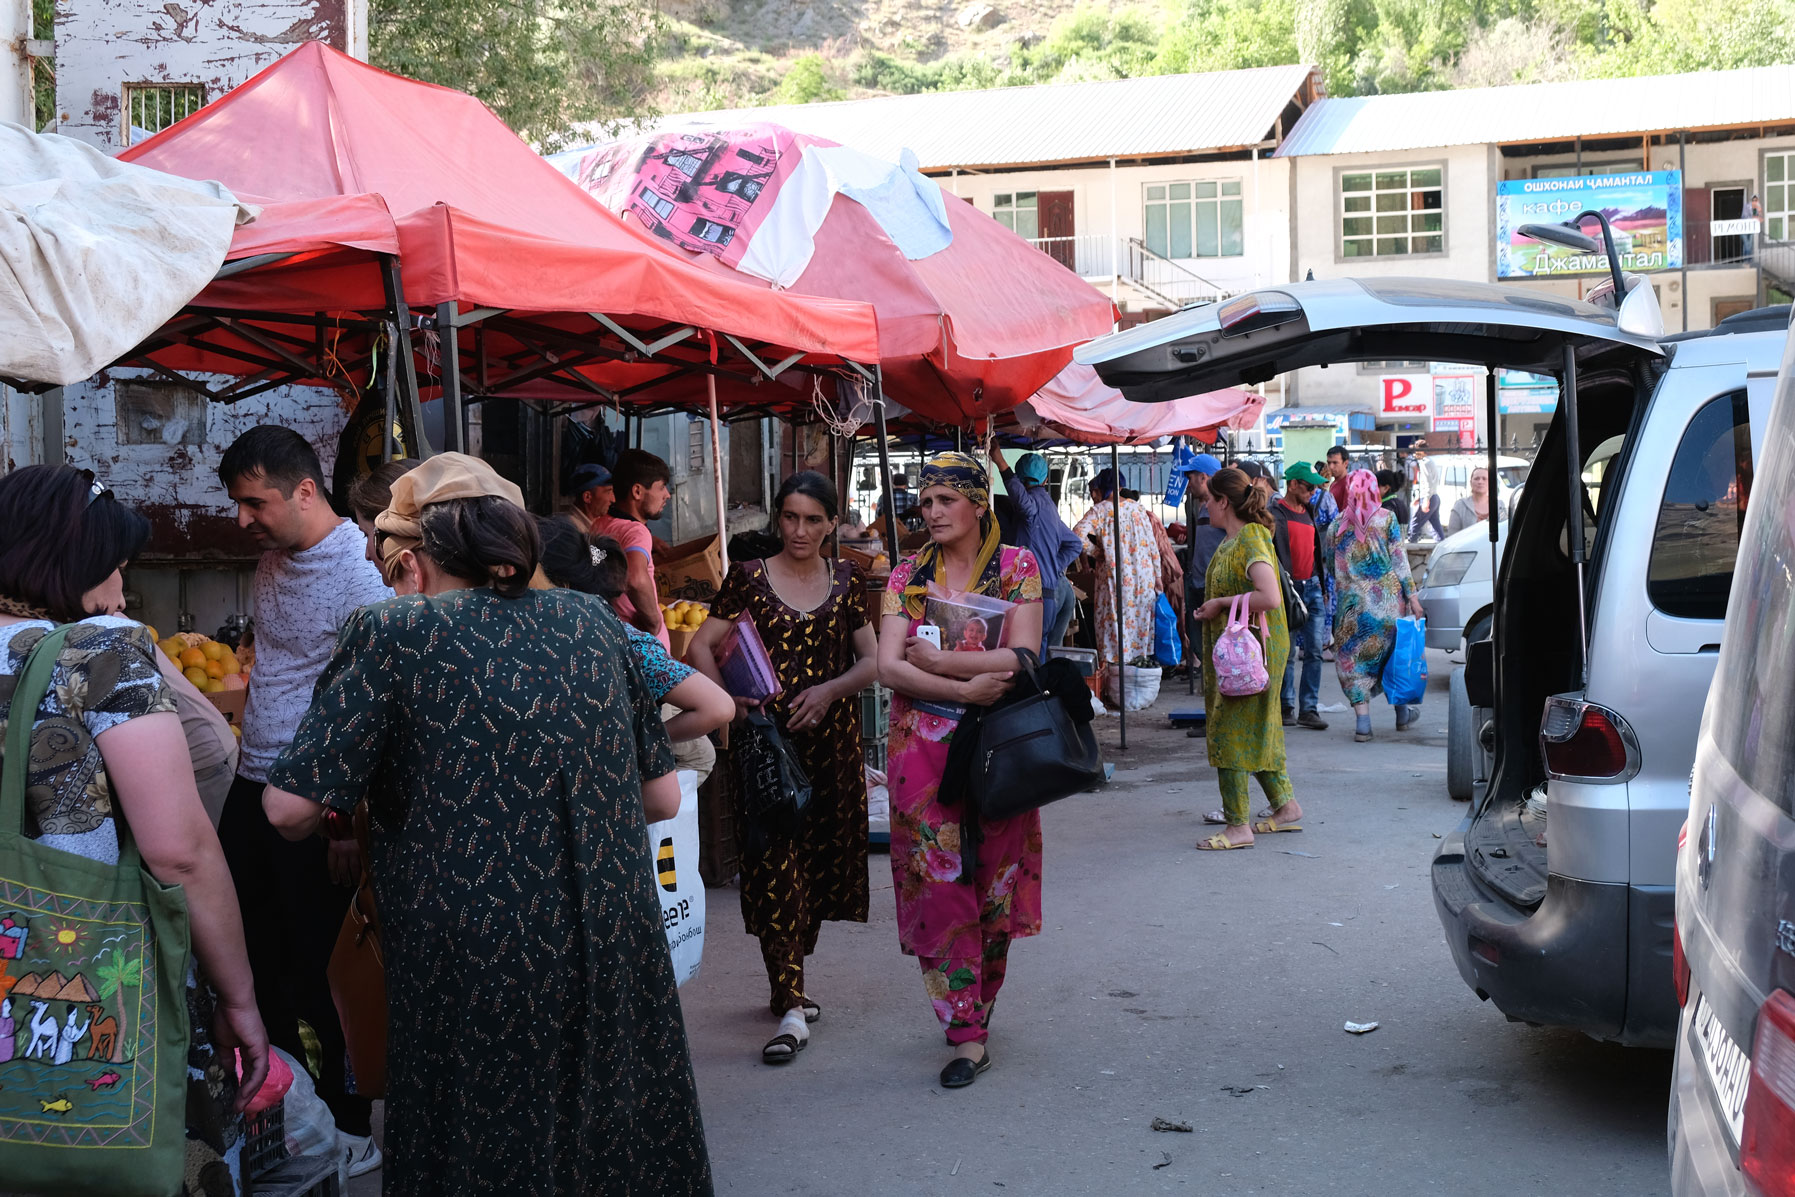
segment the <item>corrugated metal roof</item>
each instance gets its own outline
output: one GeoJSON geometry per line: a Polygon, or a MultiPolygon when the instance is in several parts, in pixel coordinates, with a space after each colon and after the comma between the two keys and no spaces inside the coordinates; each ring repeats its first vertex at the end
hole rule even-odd
{"type": "Polygon", "coordinates": [[[1471,144],[1541,142],[1795,121],[1795,64],[1662,76],[1590,80],[1323,100],[1309,106],[1275,154],[1279,157],[1388,151],[1471,144]]]}
{"type": "Polygon", "coordinates": [[[924,170],[1007,166],[1179,155],[1249,146],[1267,141],[1282,110],[1294,99],[1312,71],[1308,66],[1292,65],[1209,73],[1160,76],[1109,81],[881,97],[860,100],[690,113],[655,120],[652,127],[720,127],[764,120],[894,159],[902,149],[912,149],[924,170]]]}

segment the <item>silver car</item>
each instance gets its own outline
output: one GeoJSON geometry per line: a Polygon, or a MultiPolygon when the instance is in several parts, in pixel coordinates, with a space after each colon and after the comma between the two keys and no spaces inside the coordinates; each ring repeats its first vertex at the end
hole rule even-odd
{"type": "Polygon", "coordinates": [[[1455,653],[1469,643],[1487,638],[1493,613],[1495,568],[1500,552],[1500,543],[1508,526],[1505,520],[1497,527],[1498,543],[1492,547],[1487,523],[1481,523],[1449,536],[1437,543],[1419,580],[1419,596],[1426,610],[1426,646],[1455,653]]]}
{"type": "Polygon", "coordinates": [[[1684,818],[1699,715],[1714,669],[1738,539],[1738,507],[1786,334],[1786,323],[1750,313],[1708,333],[1663,337],[1649,284],[1622,281],[1619,309],[1512,286],[1431,279],[1379,278],[1289,284],[1190,309],[1092,343],[1075,354],[1131,398],[1148,401],[1263,381],[1295,367],[1391,358],[1462,362],[1555,375],[1561,400],[1506,531],[1491,638],[1469,646],[1465,680],[1471,705],[1487,711],[1493,772],[1461,824],[1442,843],[1431,865],[1435,902],[1455,963],[1470,989],[1514,1019],[1576,1028],[1600,1039],[1667,1046],[1677,1023],[1670,969],[1676,834],[1684,818]]]}

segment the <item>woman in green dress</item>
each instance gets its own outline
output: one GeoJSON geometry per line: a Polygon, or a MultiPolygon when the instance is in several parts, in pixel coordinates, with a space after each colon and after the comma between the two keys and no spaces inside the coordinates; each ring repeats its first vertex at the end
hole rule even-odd
{"type": "Polygon", "coordinates": [[[1206,815],[1207,821],[1225,828],[1197,844],[1199,849],[1211,851],[1253,847],[1255,832],[1301,831],[1302,810],[1289,783],[1276,679],[1282,678],[1290,650],[1270,514],[1263,496],[1240,470],[1225,467],[1210,479],[1207,508],[1211,524],[1227,535],[1211,559],[1205,578],[1206,601],[1195,613],[1205,630],[1205,647],[1210,651],[1225,630],[1233,598],[1247,593],[1250,624],[1258,636],[1261,614],[1265,622],[1262,644],[1269,680],[1264,690],[1250,696],[1228,697],[1219,692],[1216,672],[1206,650],[1204,662],[1208,759],[1218,772],[1224,808],[1206,815]],[[1256,777],[1270,802],[1270,811],[1249,826],[1249,775],[1256,777]]]}
{"type": "Polygon", "coordinates": [[[368,799],[375,889],[384,925],[389,1021],[385,1193],[392,1195],[711,1194],[712,1180],[644,821],[676,814],[680,799],[669,740],[621,623],[602,600],[567,590],[529,590],[540,541],[516,489],[474,458],[443,453],[398,479],[378,525],[401,580],[402,596],[361,609],[346,626],[296,737],[274,766],[264,801],[271,823],[290,838],[343,832],[349,810],[368,799]]]}

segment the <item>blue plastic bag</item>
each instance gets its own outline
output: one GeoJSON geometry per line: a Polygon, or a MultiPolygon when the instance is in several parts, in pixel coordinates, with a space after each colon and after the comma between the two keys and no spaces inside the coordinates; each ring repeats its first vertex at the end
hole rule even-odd
{"type": "Polygon", "coordinates": [[[1382,674],[1382,686],[1387,700],[1393,705],[1413,705],[1421,703],[1426,691],[1428,678],[1425,643],[1425,620],[1417,617],[1401,617],[1396,622],[1395,646],[1382,674]]]}
{"type": "Polygon", "coordinates": [[[1157,597],[1155,608],[1155,657],[1162,666],[1169,668],[1178,666],[1182,660],[1182,645],[1178,630],[1176,613],[1166,595],[1161,592],[1157,597]]]}

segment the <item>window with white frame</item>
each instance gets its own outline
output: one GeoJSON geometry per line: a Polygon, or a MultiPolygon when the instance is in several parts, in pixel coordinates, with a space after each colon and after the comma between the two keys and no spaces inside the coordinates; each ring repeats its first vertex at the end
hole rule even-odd
{"type": "Polygon", "coordinates": [[[993,203],[993,215],[998,222],[1021,237],[1032,241],[1039,239],[1038,197],[1036,192],[996,193],[993,203]]]}
{"type": "Polygon", "coordinates": [[[1795,152],[1778,152],[1764,155],[1765,187],[1762,199],[1765,223],[1765,237],[1772,241],[1795,240],[1795,152]]]}
{"type": "Polygon", "coordinates": [[[1146,185],[1144,189],[1144,240],[1148,249],[1164,258],[1181,259],[1241,256],[1244,251],[1244,217],[1241,180],[1214,180],[1146,185]]]}
{"type": "Polygon", "coordinates": [[[1443,220],[1443,169],[1438,167],[1343,173],[1340,177],[1341,250],[1343,258],[1444,253],[1443,220]]]}
{"type": "Polygon", "coordinates": [[[161,84],[129,83],[124,85],[125,115],[125,140],[128,145],[144,140],[197,111],[206,104],[205,87],[197,84],[161,84]]]}

